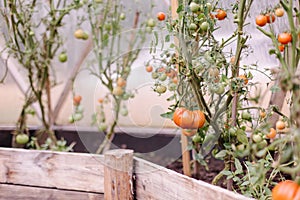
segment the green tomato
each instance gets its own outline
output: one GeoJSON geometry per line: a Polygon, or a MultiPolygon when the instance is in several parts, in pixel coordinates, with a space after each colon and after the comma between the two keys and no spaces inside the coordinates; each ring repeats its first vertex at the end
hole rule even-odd
{"type": "Polygon", "coordinates": [[[87,40],[89,38],[89,34],[87,32],[83,32],[82,38],[83,40],[87,40]]]}
{"type": "Polygon", "coordinates": [[[197,29],[197,25],[195,23],[191,23],[189,26],[189,29],[192,30],[196,30],[197,29]]]}
{"type": "Polygon", "coordinates": [[[167,75],[164,73],[162,73],[159,77],[160,82],[161,81],[165,81],[167,79],[167,75]]]}
{"type": "Polygon", "coordinates": [[[210,12],[212,9],[212,4],[210,3],[206,3],[205,5],[208,12],[210,12]]]}
{"type": "Polygon", "coordinates": [[[173,83],[169,83],[168,86],[169,91],[175,91],[177,88],[177,84],[173,83]]]}
{"type": "Polygon", "coordinates": [[[257,146],[260,150],[261,149],[265,148],[268,144],[266,140],[265,139],[263,140],[257,144],[257,146]]]}
{"type": "Polygon", "coordinates": [[[72,115],[71,116],[70,115],[68,119],[69,123],[74,123],[75,121],[72,115]]]}
{"type": "Polygon", "coordinates": [[[256,143],[258,143],[262,141],[262,137],[258,134],[256,134],[252,136],[252,140],[256,143]]]}
{"type": "Polygon", "coordinates": [[[214,85],[213,92],[215,92],[215,93],[220,95],[223,94],[225,92],[225,88],[224,88],[223,84],[219,84],[215,86],[214,85]]]}
{"type": "Polygon", "coordinates": [[[251,120],[251,114],[247,111],[243,111],[242,114],[242,119],[247,120],[251,120]]]}
{"type": "Polygon", "coordinates": [[[94,0],[95,3],[99,3],[99,4],[104,2],[102,1],[104,0],[94,0]]]}
{"type": "Polygon", "coordinates": [[[156,72],[152,72],[151,76],[152,76],[153,79],[157,79],[159,76],[160,75],[156,72]]]}
{"type": "Polygon", "coordinates": [[[201,23],[200,28],[202,31],[207,31],[209,27],[209,23],[205,21],[206,22],[201,23]]]}
{"type": "Polygon", "coordinates": [[[202,142],[202,138],[197,134],[192,137],[192,141],[195,143],[201,143],[202,142]]]}
{"type": "Polygon", "coordinates": [[[153,18],[149,18],[151,19],[148,19],[147,24],[147,26],[152,28],[155,27],[156,23],[155,25],[155,20],[153,18]]]}
{"type": "Polygon", "coordinates": [[[159,85],[155,88],[155,92],[159,93],[160,94],[165,93],[167,89],[167,87],[163,85],[159,85]]]}
{"type": "Polygon", "coordinates": [[[67,57],[68,58],[66,53],[64,52],[60,54],[58,58],[61,63],[62,61],[62,63],[67,61],[67,57]]]}
{"type": "Polygon", "coordinates": [[[29,140],[29,136],[27,134],[21,133],[22,134],[18,134],[16,137],[16,143],[21,144],[26,144],[29,140]]]}
{"type": "Polygon", "coordinates": [[[79,105],[77,106],[75,111],[77,112],[75,113],[83,113],[84,109],[83,106],[79,105]]]}
{"type": "Polygon", "coordinates": [[[197,13],[200,9],[200,8],[199,4],[195,3],[196,2],[191,2],[189,6],[190,10],[195,13],[196,11],[197,13]]]}
{"type": "Polygon", "coordinates": [[[236,128],[232,127],[230,129],[229,127],[229,131],[228,129],[230,136],[234,136],[233,137],[237,135],[236,132],[237,132],[236,128]]]}
{"type": "Polygon", "coordinates": [[[127,116],[128,114],[128,109],[124,107],[120,109],[120,114],[123,116],[127,116]]]}
{"type": "Polygon", "coordinates": [[[128,100],[130,98],[130,94],[126,93],[124,93],[122,97],[123,100],[128,100]]]}
{"type": "Polygon", "coordinates": [[[103,132],[107,130],[107,124],[103,122],[102,122],[98,124],[98,130],[101,132],[103,132]]]}
{"type": "Polygon", "coordinates": [[[83,117],[84,116],[80,113],[76,113],[72,115],[74,116],[73,117],[74,121],[78,121],[82,119],[83,117]]]}
{"type": "Polygon", "coordinates": [[[123,20],[125,20],[126,16],[125,13],[121,13],[120,15],[120,19],[123,20]]]}
{"type": "Polygon", "coordinates": [[[111,32],[112,26],[109,22],[108,24],[106,24],[104,25],[104,29],[109,32],[110,30],[111,32]]]}

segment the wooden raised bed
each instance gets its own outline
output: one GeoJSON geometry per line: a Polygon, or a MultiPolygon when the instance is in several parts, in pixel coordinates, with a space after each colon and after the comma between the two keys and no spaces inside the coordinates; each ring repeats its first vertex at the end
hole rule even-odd
{"type": "Polygon", "coordinates": [[[53,199],[61,200],[65,199],[80,200],[123,199],[156,200],[196,200],[200,199],[207,200],[245,200],[250,199],[240,195],[229,191],[183,175],[139,158],[134,158],[132,150],[113,150],[109,151],[104,155],[98,155],[82,153],[69,153],[20,149],[8,148],[0,148],[0,199],[26,199],[34,200],[53,199]]]}

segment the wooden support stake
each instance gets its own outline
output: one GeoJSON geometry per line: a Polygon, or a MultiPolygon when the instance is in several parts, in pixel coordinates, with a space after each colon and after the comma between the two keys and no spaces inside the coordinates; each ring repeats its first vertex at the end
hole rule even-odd
{"type": "Polygon", "coordinates": [[[190,152],[191,151],[187,150],[188,144],[188,140],[187,136],[186,136],[182,134],[181,135],[181,145],[182,155],[183,171],[184,175],[191,177],[191,170],[190,163],[191,159],[190,156],[190,152]]]}
{"type": "MultiPolygon", "coordinates": [[[[184,175],[191,177],[190,161],[191,161],[190,155],[190,151],[188,150],[187,149],[188,143],[188,139],[186,135],[181,134],[181,147],[182,153],[183,171],[184,175]]],[[[178,18],[177,10],[178,6],[178,0],[171,0],[171,9],[172,19],[174,19],[178,18]]],[[[175,37],[174,40],[175,45],[178,45],[179,43],[178,38],[175,37]]]]}
{"type": "Polygon", "coordinates": [[[133,150],[115,149],[117,150],[113,150],[107,151],[104,155],[104,160],[105,164],[104,169],[104,200],[133,200],[132,187],[133,187],[132,183],[133,161],[133,150]]]}

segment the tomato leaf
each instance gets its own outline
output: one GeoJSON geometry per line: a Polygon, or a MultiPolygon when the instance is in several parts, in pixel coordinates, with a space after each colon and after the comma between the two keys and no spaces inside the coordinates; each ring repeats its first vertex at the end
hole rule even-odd
{"type": "Polygon", "coordinates": [[[236,170],[235,172],[236,174],[240,174],[244,171],[243,170],[242,166],[240,162],[236,157],[235,160],[235,166],[236,170]]]}
{"type": "Polygon", "coordinates": [[[170,42],[170,35],[166,35],[165,38],[165,42],[170,42]]]}
{"type": "Polygon", "coordinates": [[[173,116],[174,112],[173,111],[171,112],[167,112],[160,115],[161,117],[169,119],[173,119],[173,116]]]}
{"type": "Polygon", "coordinates": [[[227,154],[227,151],[226,150],[222,150],[216,154],[215,157],[215,158],[219,159],[223,159],[227,154]]]}
{"type": "Polygon", "coordinates": [[[248,144],[248,139],[246,133],[243,131],[238,131],[236,132],[237,134],[237,140],[242,143],[244,144],[248,144]]]}

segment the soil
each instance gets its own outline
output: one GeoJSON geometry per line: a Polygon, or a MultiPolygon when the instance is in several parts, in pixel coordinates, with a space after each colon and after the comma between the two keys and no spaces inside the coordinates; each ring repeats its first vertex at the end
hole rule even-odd
{"type": "MultiPolygon", "coordinates": [[[[199,168],[199,174],[195,174],[195,172],[192,173],[192,177],[198,180],[201,180],[210,184],[211,184],[215,176],[219,174],[219,172],[223,170],[224,168],[224,163],[222,160],[218,160],[213,158],[211,158],[207,160],[208,162],[208,171],[205,167],[200,165],[199,168]]],[[[182,161],[183,160],[179,159],[166,166],[166,168],[173,170],[179,173],[183,174],[183,168],[182,161]]],[[[219,181],[217,185],[223,188],[226,188],[226,182],[225,177],[219,181]]]]}

